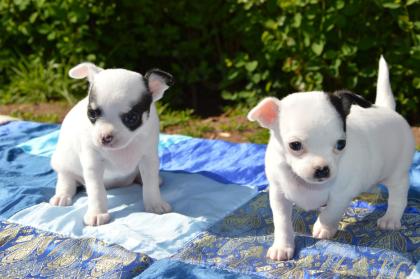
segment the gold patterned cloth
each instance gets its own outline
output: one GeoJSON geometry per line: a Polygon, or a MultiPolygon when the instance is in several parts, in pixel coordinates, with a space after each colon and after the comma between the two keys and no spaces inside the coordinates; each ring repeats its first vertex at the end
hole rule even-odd
{"type": "Polygon", "coordinates": [[[293,259],[289,261],[272,261],[265,257],[267,250],[273,242],[273,222],[267,193],[261,193],[247,204],[231,214],[192,241],[177,255],[172,259],[191,264],[205,265],[211,267],[243,274],[262,276],[272,278],[340,278],[344,277],[405,278],[414,268],[416,263],[420,258],[420,213],[419,199],[411,196],[407,208],[402,219],[402,229],[398,231],[382,231],[377,228],[376,221],[385,212],[386,204],[383,194],[366,194],[355,199],[345,214],[341,222],[339,231],[332,240],[318,240],[311,237],[311,229],[317,217],[317,211],[305,212],[295,207],[293,214],[293,223],[296,234],[296,251],[293,259]]]}
{"type": "Polygon", "coordinates": [[[51,233],[41,231],[33,228],[6,222],[0,222],[0,278],[80,278],[131,278],[139,274],[144,270],[152,263],[152,259],[146,255],[138,253],[133,253],[117,245],[108,245],[98,240],[90,238],[80,239],[74,239],[51,233]]]}

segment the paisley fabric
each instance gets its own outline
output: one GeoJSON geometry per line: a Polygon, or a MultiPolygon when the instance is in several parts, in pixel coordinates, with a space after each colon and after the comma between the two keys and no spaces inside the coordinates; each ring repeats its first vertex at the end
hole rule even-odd
{"type": "Polygon", "coordinates": [[[151,258],[143,254],[130,252],[117,245],[108,245],[92,238],[78,239],[72,239],[34,229],[30,227],[22,226],[6,222],[0,222],[0,278],[26,278],[30,277],[43,278],[55,278],[59,277],[64,278],[131,278],[139,274],[147,268],[152,262],[151,258]]]}
{"type": "Polygon", "coordinates": [[[261,276],[255,275],[242,274],[230,271],[202,265],[198,265],[185,263],[181,261],[168,259],[157,261],[151,265],[148,269],[136,277],[134,279],[171,279],[180,278],[185,279],[189,278],[202,279],[261,279],[266,278],[261,276]]]}
{"type": "Polygon", "coordinates": [[[293,223],[296,234],[296,249],[294,257],[291,261],[278,262],[266,259],[265,255],[273,240],[273,222],[268,200],[268,193],[262,193],[246,205],[231,214],[188,244],[174,259],[184,261],[190,264],[206,265],[247,274],[263,275],[270,278],[303,278],[312,277],[321,278],[360,277],[399,278],[408,276],[420,258],[420,211],[419,200],[412,197],[402,219],[403,228],[398,231],[383,231],[378,229],[376,225],[376,219],[385,213],[384,195],[380,194],[366,194],[354,200],[342,219],[339,232],[333,240],[317,240],[311,237],[311,229],[317,217],[317,212],[313,211],[307,212],[295,208],[293,212],[293,223]]]}

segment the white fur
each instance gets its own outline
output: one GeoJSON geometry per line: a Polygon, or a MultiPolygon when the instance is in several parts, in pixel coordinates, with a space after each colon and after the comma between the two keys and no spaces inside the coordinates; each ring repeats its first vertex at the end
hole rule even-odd
{"type": "Polygon", "coordinates": [[[375,104],[379,106],[387,107],[392,109],[395,110],[396,106],[395,100],[392,92],[390,83],[389,78],[389,72],[387,64],[382,55],[379,62],[379,67],[377,83],[377,87],[375,104]]]}
{"type": "MultiPolygon", "coordinates": [[[[49,200],[52,205],[63,206],[70,205],[75,194],[77,185],[85,185],[88,197],[88,210],[84,218],[85,224],[94,226],[107,223],[110,219],[107,206],[106,188],[131,185],[135,180],[142,181],[143,187],[143,199],[146,212],[165,213],[171,210],[170,205],[161,198],[159,186],[159,165],[158,150],[159,120],[154,103],[151,104],[150,115],[142,115],[143,125],[132,132],[121,122],[121,113],[128,112],[141,95],[147,93],[145,81],[142,76],[138,73],[122,69],[110,69],[104,70],[90,63],[82,63],[70,70],[69,75],[74,78],[88,78],[92,89],[95,93],[95,104],[102,109],[102,116],[92,125],[87,116],[89,97],[84,98],[69,112],[63,121],[57,146],[51,161],[52,167],[57,173],[56,195],[49,200]],[[101,138],[105,135],[113,135],[113,140],[111,144],[105,145],[101,143],[101,138]]],[[[151,90],[153,95],[158,94],[160,98],[168,87],[161,79],[162,84],[154,83],[155,88],[160,89],[156,92],[151,90]]]]}
{"type": "MultiPolygon", "coordinates": [[[[271,134],[266,153],[266,173],[269,183],[269,194],[275,228],[273,244],[267,253],[267,257],[276,260],[285,260],[293,257],[294,249],[294,236],[291,217],[293,203],[306,210],[317,209],[325,205],[313,227],[313,236],[317,238],[331,238],[336,233],[339,221],[352,199],[362,192],[366,191],[380,183],[386,185],[389,191],[388,208],[385,215],[378,220],[378,226],[382,229],[398,229],[401,225],[400,221],[407,202],[408,183],[408,171],[411,164],[415,146],[410,127],[404,119],[394,111],[395,103],[390,89],[386,62],[381,57],[377,97],[378,103],[371,108],[366,109],[353,105],[347,119],[347,130],[344,134],[341,120],[324,92],[294,93],[281,100],[269,99],[277,108],[277,118],[269,127],[271,134]],[[331,176],[321,181],[314,180],[314,168],[326,165],[330,167],[331,176]],[[295,152],[289,148],[289,143],[296,140],[302,141],[304,147],[303,151],[295,152]],[[334,148],[336,141],[345,137],[348,143],[342,152],[334,148]]],[[[247,118],[257,120],[255,116],[266,112],[252,110],[247,118]]]]}

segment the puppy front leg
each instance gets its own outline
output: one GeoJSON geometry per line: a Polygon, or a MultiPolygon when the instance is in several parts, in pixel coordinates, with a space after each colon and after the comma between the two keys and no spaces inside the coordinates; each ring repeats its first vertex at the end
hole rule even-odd
{"type": "Polygon", "coordinates": [[[156,150],[156,154],[150,155],[145,155],[141,160],[139,168],[143,184],[143,199],[145,211],[160,214],[166,213],[171,211],[171,206],[165,201],[161,197],[159,185],[159,159],[156,150]]]}
{"type": "Polygon", "coordinates": [[[292,217],[292,208],[293,206],[291,202],[285,198],[284,194],[275,186],[269,188],[269,195],[271,210],[272,208],[274,227],[274,243],[269,249],[267,253],[267,257],[273,260],[287,260],[293,257],[295,245],[294,244],[294,234],[291,217],[292,217]]]}
{"type": "Polygon", "coordinates": [[[110,215],[107,209],[107,198],[106,191],[103,180],[104,171],[104,167],[102,162],[96,155],[90,152],[85,154],[81,159],[83,170],[83,176],[85,181],[85,185],[88,198],[88,210],[84,218],[84,224],[91,226],[97,226],[108,223],[110,219],[110,215]]]}
{"type": "Polygon", "coordinates": [[[317,219],[313,227],[313,237],[321,239],[329,239],[334,236],[338,229],[338,225],[343,216],[344,212],[351,202],[351,198],[346,198],[344,199],[332,199],[328,200],[327,206],[322,210],[317,219]]]}
{"type": "Polygon", "coordinates": [[[74,177],[70,174],[65,172],[59,171],[57,173],[57,177],[56,192],[54,196],[50,199],[49,203],[54,206],[67,206],[71,205],[72,201],[72,197],[76,194],[77,183],[74,177]]]}

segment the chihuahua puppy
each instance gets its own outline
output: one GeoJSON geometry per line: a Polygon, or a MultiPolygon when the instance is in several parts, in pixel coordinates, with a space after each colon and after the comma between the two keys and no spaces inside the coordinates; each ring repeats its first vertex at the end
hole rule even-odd
{"type": "Polygon", "coordinates": [[[388,207],[385,215],[378,220],[377,225],[382,229],[395,230],[400,228],[402,215],[407,203],[407,195],[409,186],[408,173],[415,150],[414,140],[410,127],[404,118],[395,111],[395,101],[390,87],[388,67],[382,56],[380,61],[375,105],[371,104],[360,96],[348,91],[340,91],[332,93],[316,92],[294,93],[280,100],[271,97],[264,99],[248,113],[249,121],[257,121],[263,127],[270,129],[270,138],[267,148],[265,160],[265,169],[269,184],[269,196],[274,222],[274,241],[266,256],[276,261],[291,259],[294,253],[294,235],[291,218],[293,203],[307,211],[323,207],[313,228],[313,238],[329,239],[335,235],[339,222],[352,199],[361,193],[369,190],[379,183],[385,184],[389,192],[388,207]]]}
{"type": "Polygon", "coordinates": [[[85,225],[96,226],[108,223],[110,218],[107,207],[106,188],[126,186],[132,184],[135,180],[143,184],[143,200],[146,211],[161,214],[171,211],[170,205],[161,198],[159,186],[159,160],[158,155],[159,121],[154,102],[160,99],[173,82],[172,75],[158,69],[149,70],[145,75],[123,69],[102,69],[90,63],[82,63],[69,70],[70,77],[77,79],[87,78],[90,84],[88,96],[71,109],[63,121],[56,149],[51,160],[51,166],[57,173],[56,193],[50,200],[50,205],[61,206],[69,206],[72,202],[72,198],[75,194],[77,186],[81,184],[85,186],[88,198],[88,209],[84,219],[85,225]]]}

